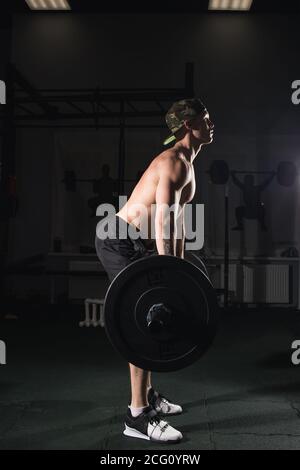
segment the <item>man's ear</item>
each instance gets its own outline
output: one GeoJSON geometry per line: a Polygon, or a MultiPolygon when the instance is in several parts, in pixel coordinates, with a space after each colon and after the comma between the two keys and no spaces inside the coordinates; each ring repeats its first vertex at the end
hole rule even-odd
{"type": "Polygon", "coordinates": [[[190,130],[192,128],[191,123],[191,121],[189,120],[185,120],[184,123],[184,127],[185,125],[186,129],[190,130]]]}

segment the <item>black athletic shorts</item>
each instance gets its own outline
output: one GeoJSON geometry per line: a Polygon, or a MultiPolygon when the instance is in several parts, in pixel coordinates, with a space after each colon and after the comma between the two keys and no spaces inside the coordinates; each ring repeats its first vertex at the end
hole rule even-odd
{"type": "Polygon", "coordinates": [[[129,224],[118,216],[115,216],[109,219],[111,225],[108,225],[108,219],[104,219],[98,223],[102,225],[103,233],[105,229],[108,238],[98,238],[96,233],[95,245],[97,255],[108,275],[111,282],[120,271],[134,261],[146,256],[157,255],[156,244],[155,242],[146,246],[145,241],[140,237],[136,239],[132,235],[129,224]],[[125,233],[126,238],[120,238],[120,232],[123,237],[125,233]],[[111,228],[114,225],[115,229],[111,228]]]}

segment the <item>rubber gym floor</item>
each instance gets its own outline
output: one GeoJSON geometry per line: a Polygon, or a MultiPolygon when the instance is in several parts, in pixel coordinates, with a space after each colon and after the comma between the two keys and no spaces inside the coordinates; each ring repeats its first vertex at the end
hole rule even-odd
{"type": "MultiPolygon", "coordinates": [[[[78,305],[72,308],[61,306],[51,310],[47,306],[39,305],[27,307],[20,305],[14,312],[2,307],[0,314],[0,339],[6,342],[6,365],[0,365],[0,449],[161,449],[161,445],[143,440],[127,438],[122,435],[123,419],[129,400],[129,379],[127,363],[111,346],[102,327],[79,328],[78,323],[84,312],[78,305]],[[17,313],[19,319],[9,319],[8,313],[17,313]]],[[[239,309],[234,312],[223,313],[215,342],[205,356],[188,368],[173,373],[153,373],[153,386],[176,403],[181,404],[184,410],[182,415],[169,417],[168,421],[182,432],[185,438],[177,445],[167,445],[167,449],[300,449],[300,366],[291,364],[292,341],[300,338],[300,323],[299,312],[285,309],[239,309]]]]}

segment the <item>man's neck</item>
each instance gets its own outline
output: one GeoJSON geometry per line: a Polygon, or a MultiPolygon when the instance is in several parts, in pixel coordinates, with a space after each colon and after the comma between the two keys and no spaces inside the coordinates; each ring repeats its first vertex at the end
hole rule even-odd
{"type": "Polygon", "coordinates": [[[183,139],[177,142],[174,147],[177,151],[181,152],[182,154],[189,163],[193,163],[193,162],[200,151],[202,147],[203,144],[200,142],[191,142],[191,140],[188,136],[183,139]]]}

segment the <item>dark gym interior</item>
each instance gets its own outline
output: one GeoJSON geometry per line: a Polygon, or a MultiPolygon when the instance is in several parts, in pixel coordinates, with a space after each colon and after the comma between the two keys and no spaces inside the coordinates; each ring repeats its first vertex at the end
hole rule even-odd
{"type": "Polygon", "coordinates": [[[101,217],[95,213],[98,205],[109,204],[119,209],[119,196],[130,196],[152,159],[167,149],[162,144],[170,133],[164,117],[173,102],[198,96],[205,103],[214,126],[214,141],[201,150],[194,163],[196,190],[191,206],[204,204],[204,243],[189,250],[204,262],[218,302],[219,319],[215,338],[206,353],[184,369],[152,373],[153,387],[183,407],[182,415],[167,417],[167,421],[184,435],[180,443],[167,445],[167,449],[200,450],[300,450],[300,354],[296,354],[300,344],[300,210],[300,139],[299,128],[300,106],[300,7],[294,2],[239,1],[250,8],[238,11],[211,8],[219,2],[198,1],[198,6],[148,3],[144,8],[137,2],[109,4],[95,1],[66,0],[40,1],[34,0],[1,1],[0,10],[0,330],[0,450],[52,450],[56,449],[113,450],[160,449],[162,444],[123,436],[123,420],[131,397],[128,364],[110,342],[103,323],[104,300],[110,281],[95,252],[95,231],[101,217]]]}

